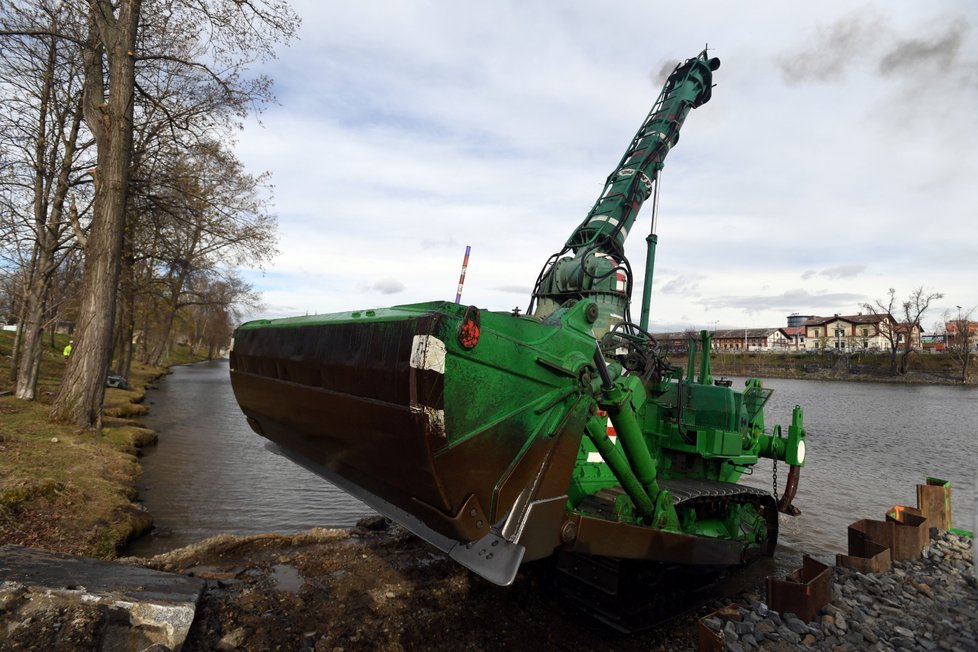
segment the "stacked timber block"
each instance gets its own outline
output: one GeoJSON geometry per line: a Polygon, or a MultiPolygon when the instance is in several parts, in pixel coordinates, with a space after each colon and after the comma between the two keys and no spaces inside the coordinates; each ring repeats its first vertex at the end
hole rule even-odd
{"type": "Polygon", "coordinates": [[[926,484],[917,485],[917,498],[918,504],[916,508],[899,505],[892,507],[887,513],[884,521],[862,519],[851,524],[848,528],[848,555],[837,555],[837,565],[851,568],[864,573],[890,570],[893,561],[915,559],[928,544],[930,527],[947,530],[951,523],[950,482],[928,477],[926,484]]]}

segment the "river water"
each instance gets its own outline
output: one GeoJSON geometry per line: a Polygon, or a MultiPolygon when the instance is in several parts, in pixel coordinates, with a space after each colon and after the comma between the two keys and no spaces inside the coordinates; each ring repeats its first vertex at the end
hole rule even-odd
{"type": "MultiPolygon", "coordinates": [[[[781,547],[793,553],[807,552],[831,562],[836,552],[846,552],[847,524],[862,518],[883,519],[887,509],[896,504],[916,505],[915,485],[932,476],[951,481],[954,526],[974,530],[975,471],[978,460],[978,387],[882,384],[770,379],[764,385],[775,390],[765,410],[768,426],[781,422],[786,434],[794,404],[805,408],[808,455],[795,503],[803,512],[797,517],[781,516],[781,547]]],[[[156,522],[153,532],[130,545],[126,554],[151,555],[192,543],[218,533],[298,532],[313,527],[349,527],[372,510],[322,479],[265,449],[265,441],[250,430],[234,399],[230,386],[227,360],[179,367],[146,395],[151,409],[145,424],[159,433],[159,443],[143,457],[140,496],[156,522]]],[[[771,490],[772,464],[764,459],[745,483],[771,490]]],[[[787,477],[788,465],[778,465],[781,490],[787,477]]],[[[778,567],[795,565],[795,553],[778,567]]]]}
{"type": "Polygon", "coordinates": [[[145,395],[151,412],[143,421],[159,435],[158,445],[149,449],[141,461],[143,471],[139,483],[139,497],[155,519],[152,532],[128,545],[124,554],[148,556],[194,543],[216,534],[294,533],[316,527],[351,527],[362,516],[375,513],[370,508],[324,480],[265,448],[266,440],[251,431],[233,396],[227,360],[176,367],[145,395]]]}

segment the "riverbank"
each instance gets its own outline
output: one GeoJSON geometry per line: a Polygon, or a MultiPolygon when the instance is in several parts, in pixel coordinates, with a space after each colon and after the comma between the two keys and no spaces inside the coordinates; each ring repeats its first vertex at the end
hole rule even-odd
{"type": "MultiPolygon", "coordinates": [[[[152,521],[150,515],[136,504],[140,449],[155,441],[155,433],[139,425],[134,419],[147,411],[143,403],[147,389],[154,380],[167,372],[166,368],[134,364],[129,380],[130,389],[106,388],[104,428],[99,432],[48,422],[48,411],[63,373],[64,363],[61,351],[68,338],[57,335],[53,346],[45,346],[36,401],[21,401],[9,394],[13,388],[6,372],[0,381],[0,401],[0,544],[13,543],[55,551],[112,559],[126,541],[148,530],[152,521]]],[[[0,358],[9,359],[13,333],[0,333],[0,358]]]]}
{"type": "MultiPolygon", "coordinates": [[[[712,372],[715,377],[728,376],[860,382],[955,385],[978,385],[978,374],[970,373],[967,383],[962,383],[960,364],[948,354],[938,353],[913,353],[906,374],[892,373],[890,355],[883,353],[803,353],[792,354],[768,352],[746,353],[714,352],[711,359],[712,372]]],[[[670,359],[673,364],[686,366],[686,358],[673,354],[670,359]]]]}
{"type": "MultiPolygon", "coordinates": [[[[124,558],[121,563],[197,578],[206,582],[182,650],[305,650],[309,651],[550,649],[582,652],[603,649],[633,651],[698,649],[700,622],[723,634],[714,650],[827,650],[838,651],[913,649],[970,652],[978,651],[978,594],[973,575],[972,540],[937,532],[919,559],[897,563],[887,572],[864,575],[844,568],[832,568],[834,597],[809,623],[767,607],[764,586],[736,578],[743,571],[733,570],[730,578],[741,590],[726,596],[718,586],[711,600],[669,623],[644,632],[623,635],[598,621],[561,595],[551,583],[546,560],[523,566],[511,587],[498,587],[478,577],[413,535],[374,516],[350,531],[317,529],[293,535],[216,536],[199,543],[150,558],[124,558]]],[[[51,649],[84,650],[97,648],[111,615],[86,603],[49,605],[29,598],[28,586],[0,582],[0,649],[51,649]]]]}
{"type": "Polygon", "coordinates": [[[699,620],[720,608],[735,615],[728,624],[715,621],[716,628],[725,630],[724,646],[733,651],[754,649],[851,651],[873,649],[978,650],[978,589],[974,583],[971,540],[935,530],[934,538],[920,559],[896,563],[890,572],[865,575],[840,567],[833,568],[834,599],[808,624],[789,614],[778,614],[767,608],[764,585],[734,581],[741,589],[735,596],[722,595],[664,626],[628,636],[615,631],[582,612],[553,588],[545,561],[524,566],[511,587],[499,587],[486,582],[395,525],[388,528],[378,516],[351,530],[314,530],[293,536],[263,535],[247,537],[221,536],[147,560],[127,558],[125,562],[202,578],[208,583],[183,650],[410,650],[558,649],[583,652],[597,649],[636,650],[694,650],[697,646],[699,620]]]}

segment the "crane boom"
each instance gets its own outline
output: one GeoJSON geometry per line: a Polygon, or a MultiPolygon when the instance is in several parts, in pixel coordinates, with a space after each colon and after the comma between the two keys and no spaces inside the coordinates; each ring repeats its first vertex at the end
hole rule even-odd
{"type": "Polygon", "coordinates": [[[643,204],[651,195],[667,154],[678,140],[680,130],[690,110],[708,102],[712,92],[712,73],[721,62],[704,51],[678,65],[669,76],[655,102],[616,168],[608,177],[602,192],[588,214],[567,240],[563,250],[553,255],[544,267],[534,290],[531,312],[542,319],[569,299],[593,298],[598,304],[601,316],[596,324],[596,334],[608,329],[613,322],[626,320],[631,290],[631,274],[624,252],[624,242],[643,204]]]}

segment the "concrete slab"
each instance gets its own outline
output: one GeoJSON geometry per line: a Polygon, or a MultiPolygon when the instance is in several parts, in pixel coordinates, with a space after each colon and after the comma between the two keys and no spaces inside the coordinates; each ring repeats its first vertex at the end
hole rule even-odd
{"type": "MultiPolygon", "coordinates": [[[[157,643],[175,651],[181,648],[189,630],[206,582],[196,578],[91,558],[52,552],[15,545],[0,546],[0,634],[7,639],[32,623],[55,619],[77,606],[83,607],[100,623],[90,628],[99,640],[91,641],[95,649],[142,650],[157,643]]],[[[71,623],[59,623],[59,627],[47,628],[59,631],[61,636],[71,635],[61,627],[71,623]]],[[[18,638],[27,632],[21,631],[18,638]]]]}

